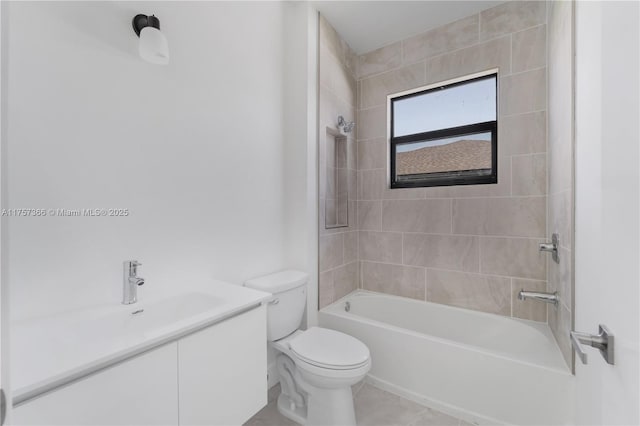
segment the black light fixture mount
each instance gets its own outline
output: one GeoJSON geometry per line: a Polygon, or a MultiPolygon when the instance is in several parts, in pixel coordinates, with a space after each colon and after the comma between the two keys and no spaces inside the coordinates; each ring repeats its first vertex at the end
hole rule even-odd
{"type": "Polygon", "coordinates": [[[137,14],[133,19],[132,24],[134,31],[138,37],[140,37],[140,33],[144,27],[152,27],[160,30],[160,22],[158,18],[153,15],[149,16],[142,14],[137,14]]]}

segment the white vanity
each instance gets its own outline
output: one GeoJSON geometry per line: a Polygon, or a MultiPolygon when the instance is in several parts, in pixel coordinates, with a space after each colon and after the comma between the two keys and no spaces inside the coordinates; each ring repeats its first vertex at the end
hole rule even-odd
{"type": "Polygon", "coordinates": [[[269,294],[226,283],[217,282],[193,288],[130,305],[117,304],[14,324],[12,331],[12,358],[13,412],[10,420],[12,424],[83,425],[109,424],[114,425],[148,424],[179,425],[241,425],[265,405],[267,392],[266,339],[266,309],[263,303],[270,298],[269,294]]]}

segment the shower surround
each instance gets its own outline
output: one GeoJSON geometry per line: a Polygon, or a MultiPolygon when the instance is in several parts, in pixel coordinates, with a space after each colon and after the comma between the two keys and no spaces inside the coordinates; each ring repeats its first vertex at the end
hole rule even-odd
{"type": "MultiPolygon", "coordinates": [[[[357,156],[355,135],[358,126],[346,135],[346,171],[339,176],[342,181],[338,183],[347,189],[348,226],[326,229],[325,216],[327,212],[327,201],[337,197],[331,194],[331,185],[327,185],[327,172],[336,166],[331,139],[340,134],[338,127],[338,117],[342,116],[346,122],[354,121],[356,116],[356,86],[355,67],[356,55],[324,18],[320,15],[319,30],[319,114],[318,128],[319,162],[319,245],[319,307],[321,308],[355,290],[359,286],[358,238],[356,216],[356,178],[357,156]]],[[[334,204],[330,208],[339,208],[334,204]]]]}
{"type": "Polygon", "coordinates": [[[517,292],[522,288],[535,291],[546,291],[546,254],[538,252],[538,244],[546,240],[546,176],[546,6],[544,2],[514,2],[507,3],[365,54],[358,57],[358,187],[359,254],[362,287],[366,289],[508,316],[546,322],[547,305],[534,301],[518,301],[517,292]],[[483,71],[499,68],[498,184],[407,189],[389,189],[387,182],[386,100],[389,94],[483,71]]]}
{"type": "MultiPolygon", "coordinates": [[[[552,187],[556,201],[548,205],[548,164],[560,169],[565,162],[571,176],[570,159],[556,137],[551,148],[547,145],[548,41],[547,11],[559,10],[557,5],[533,1],[529,2],[510,2],[355,57],[355,73],[357,80],[357,151],[354,156],[357,162],[357,239],[347,245],[357,245],[358,288],[502,315],[543,322],[549,321],[559,342],[570,319],[572,258],[567,252],[572,236],[570,224],[570,203],[559,204],[571,198],[571,178],[562,176],[562,187],[552,187]],[[387,95],[487,70],[499,68],[498,184],[401,189],[388,189],[387,95]],[[546,241],[561,225],[561,265],[564,276],[558,279],[558,268],[549,255],[538,251],[538,244],[546,241]],[[519,301],[516,295],[521,289],[536,291],[554,291],[561,288],[559,309],[534,300],[519,301]],[[563,154],[550,163],[549,155],[558,151],[563,154]]],[[[352,281],[336,293],[336,284],[320,273],[320,307],[325,306],[353,289],[352,281]]],[[[320,264],[347,246],[346,241],[327,233],[321,224],[320,264]]],[[[571,366],[571,356],[560,342],[567,364],[571,366]]],[[[558,112],[548,120],[562,120],[558,112]]],[[[320,55],[321,79],[324,57],[320,55]]],[[[321,117],[323,88],[321,83],[321,117]]]]}

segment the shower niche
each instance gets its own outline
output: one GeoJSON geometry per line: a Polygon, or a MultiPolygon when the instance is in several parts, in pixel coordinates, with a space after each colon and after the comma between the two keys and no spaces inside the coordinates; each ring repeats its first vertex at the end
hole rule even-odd
{"type": "Polygon", "coordinates": [[[348,160],[347,137],[333,129],[327,127],[325,138],[326,158],[324,174],[326,179],[325,184],[326,191],[325,198],[325,228],[328,229],[344,227],[348,227],[348,207],[349,201],[348,186],[348,160]]]}

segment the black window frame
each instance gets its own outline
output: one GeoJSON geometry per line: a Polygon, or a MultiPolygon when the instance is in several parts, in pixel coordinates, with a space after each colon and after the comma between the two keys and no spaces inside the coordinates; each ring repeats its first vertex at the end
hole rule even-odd
{"type": "Polygon", "coordinates": [[[389,95],[390,123],[390,185],[391,189],[400,188],[408,188],[446,186],[486,184],[496,184],[498,180],[497,164],[498,160],[497,131],[498,109],[498,71],[479,76],[466,79],[398,96],[389,95]],[[476,81],[495,78],[496,90],[496,120],[449,128],[442,129],[395,137],[394,132],[394,102],[461,85],[476,81]],[[491,132],[491,161],[492,165],[490,174],[480,175],[471,171],[456,171],[437,173],[429,173],[429,177],[417,177],[411,180],[398,180],[396,174],[396,164],[397,146],[403,144],[433,140],[450,137],[464,136],[480,133],[491,132]]]}

